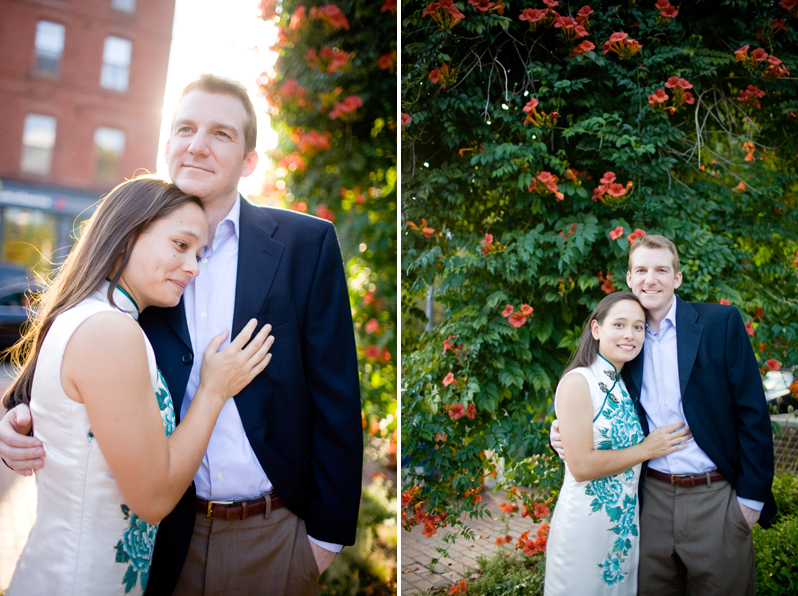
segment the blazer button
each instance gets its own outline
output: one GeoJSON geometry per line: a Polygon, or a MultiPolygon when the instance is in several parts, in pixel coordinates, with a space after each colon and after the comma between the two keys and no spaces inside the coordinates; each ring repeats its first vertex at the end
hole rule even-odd
{"type": "Polygon", "coordinates": [[[191,364],[193,360],[193,354],[191,353],[185,353],[182,357],[181,359],[184,364],[191,364]]]}

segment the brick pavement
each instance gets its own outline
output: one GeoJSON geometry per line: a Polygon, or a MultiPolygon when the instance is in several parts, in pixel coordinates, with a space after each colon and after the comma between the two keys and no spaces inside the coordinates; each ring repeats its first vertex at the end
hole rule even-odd
{"type": "Polygon", "coordinates": [[[475,539],[472,541],[459,537],[449,549],[449,556],[439,560],[435,566],[430,564],[431,559],[441,556],[434,547],[444,545],[445,527],[430,538],[423,537],[423,526],[416,526],[411,532],[401,531],[400,535],[401,549],[401,572],[399,577],[401,596],[410,596],[427,593],[432,589],[448,586],[470,577],[478,570],[478,557],[492,558],[501,550],[507,552],[514,551],[515,540],[528,529],[532,535],[538,527],[527,518],[522,518],[518,513],[506,521],[501,519],[500,504],[507,499],[505,493],[486,490],[482,492],[484,502],[493,517],[485,516],[481,519],[466,520],[466,524],[474,531],[475,539]],[[508,534],[513,538],[513,542],[502,547],[496,545],[495,540],[508,534]]]}

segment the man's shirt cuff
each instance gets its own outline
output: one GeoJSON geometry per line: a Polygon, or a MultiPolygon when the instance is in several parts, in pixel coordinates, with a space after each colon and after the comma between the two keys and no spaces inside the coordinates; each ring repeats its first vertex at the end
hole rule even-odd
{"type": "Polygon", "coordinates": [[[754,510],[761,511],[764,505],[764,502],[755,501],[737,496],[738,501],[742,504],[754,510]]]}
{"type": "Polygon", "coordinates": [[[335,553],[341,552],[343,545],[326,542],[316,539],[308,535],[309,540],[328,551],[335,553]]]}

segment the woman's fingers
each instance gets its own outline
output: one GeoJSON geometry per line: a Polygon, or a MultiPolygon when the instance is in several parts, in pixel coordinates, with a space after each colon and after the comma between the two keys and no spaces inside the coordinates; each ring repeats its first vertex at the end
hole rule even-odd
{"type": "Polygon", "coordinates": [[[243,349],[251,337],[257,325],[257,320],[253,318],[249,320],[240,333],[231,341],[230,346],[232,349],[239,350],[243,349]]]}

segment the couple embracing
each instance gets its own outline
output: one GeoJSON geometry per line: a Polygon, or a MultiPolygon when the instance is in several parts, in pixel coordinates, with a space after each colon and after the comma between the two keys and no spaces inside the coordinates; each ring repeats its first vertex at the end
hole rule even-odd
{"type": "Polygon", "coordinates": [[[627,283],[633,292],[614,292],[603,299],[590,316],[576,352],[558,386],[554,402],[558,418],[552,426],[551,444],[566,461],[565,479],[552,520],[547,552],[545,592],[548,596],[572,594],[644,595],[685,594],[688,585],[693,595],[755,595],[755,566],[751,528],[758,522],[766,528],[776,509],[771,490],[774,463],[771,427],[759,371],[742,318],[734,306],[685,302],[674,295],[682,280],[676,246],[663,236],[645,235],[630,245],[627,283]]]}

